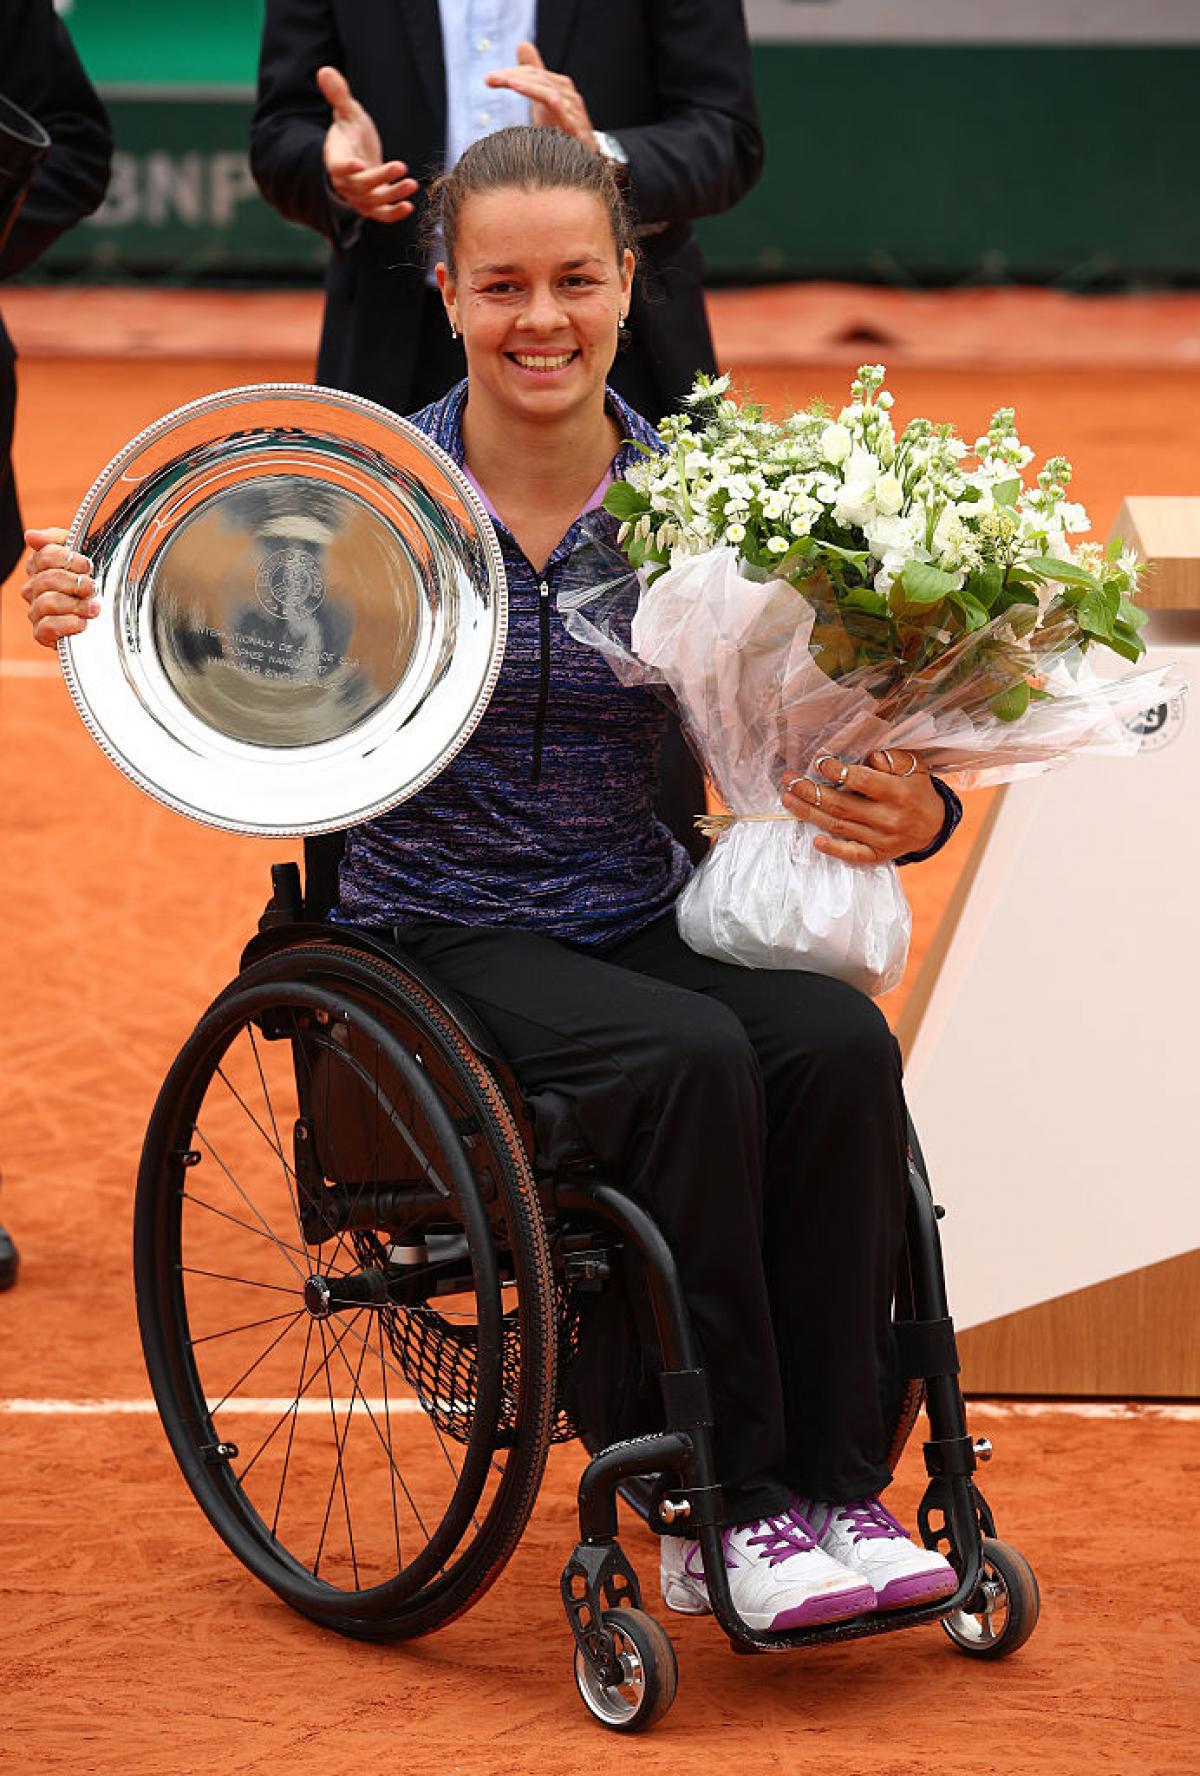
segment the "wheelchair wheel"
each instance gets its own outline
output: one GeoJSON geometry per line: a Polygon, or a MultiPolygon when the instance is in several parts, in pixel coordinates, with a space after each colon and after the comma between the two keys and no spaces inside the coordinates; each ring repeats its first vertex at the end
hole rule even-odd
{"type": "Polygon", "coordinates": [[[1020,1552],[999,1539],[985,1535],[982,1539],[983,1564],[977,1591],[964,1607],[942,1618],[941,1625],[958,1651],[979,1659],[997,1659],[1009,1656],[1028,1640],[1037,1625],[1041,1601],[1034,1572],[1020,1552]]]}
{"type": "Polygon", "coordinates": [[[621,1733],[645,1730],[663,1717],[674,1701],[679,1673],[673,1645],[662,1626],[645,1611],[624,1607],[603,1612],[603,1622],[613,1635],[622,1674],[620,1683],[606,1683],[593,1669],[582,1649],[576,1647],[575,1670],[577,1687],[588,1711],[602,1724],[621,1733]]]}
{"type": "Polygon", "coordinates": [[[135,1277],[143,1350],[164,1425],[186,1480],[214,1528],[243,1563],[292,1607],[326,1626],[364,1639],[393,1640],[430,1631],[465,1610],[493,1581],[513,1551],[537,1495],[555,1412],[556,1306],[548,1245],[537,1194],[516,1123],[496,1080],[433,997],[399,967],[334,942],[297,945],[251,964],[208,1010],[171,1067],[152,1115],[139,1174],[135,1212],[135,1277]]]}

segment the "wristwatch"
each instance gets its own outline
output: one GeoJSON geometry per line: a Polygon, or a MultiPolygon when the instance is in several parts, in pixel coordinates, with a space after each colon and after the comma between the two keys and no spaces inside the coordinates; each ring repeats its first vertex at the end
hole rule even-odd
{"type": "Polygon", "coordinates": [[[605,131],[593,129],[592,134],[600,154],[615,168],[629,168],[629,155],[617,137],[605,131]]]}

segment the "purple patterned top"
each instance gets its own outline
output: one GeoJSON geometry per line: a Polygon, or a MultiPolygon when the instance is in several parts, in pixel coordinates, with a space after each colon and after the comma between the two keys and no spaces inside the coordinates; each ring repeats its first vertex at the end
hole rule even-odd
{"type": "MultiPolygon", "coordinates": [[[[671,905],[691,871],[690,860],[654,812],[659,755],[668,713],[651,691],[621,687],[604,657],[566,634],[555,601],[568,561],[582,533],[577,519],[538,575],[503,524],[495,523],[508,582],[509,624],[505,657],[489,706],[468,743],[434,781],[409,801],[348,833],[335,921],[385,929],[414,917],[433,917],[464,925],[515,927],[589,945],[619,939],[647,924],[671,905]]],[[[411,420],[463,467],[462,415],[468,387],[464,381],[411,420]]],[[[607,404],[624,437],[661,449],[656,432],[610,389],[607,404]]],[[[638,453],[625,441],[612,460],[612,476],[621,476],[638,453]]]]}

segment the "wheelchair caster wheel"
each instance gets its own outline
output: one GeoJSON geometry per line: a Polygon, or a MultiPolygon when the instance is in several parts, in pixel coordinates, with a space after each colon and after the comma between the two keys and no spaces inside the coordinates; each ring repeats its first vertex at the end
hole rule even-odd
{"type": "Polygon", "coordinates": [[[613,1635],[622,1671],[622,1681],[611,1685],[598,1676],[580,1647],[575,1650],[575,1676],[579,1692],[589,1712],[602,1724],[621,1733],[648,1729],[668,1711],[676,1694],[678,1675],[676,1656],[671,1641],[658,1621],[639,1609],[621,1608],[603,1612],[602,1622],[613,1635]]]}
{"type": "Polygon", "coordinates": [[[942,1618],[942,1626],[958,1652],[980,1659],[997,1659],[1009,1656],[1027,1641],[1037,1624],[1040,1607],[1039,1591],[1032,1568],[1018,1551],[1002,1541],[985,1535],[982,1539],[983,1562],[977,1591],[964,1607],[942,1618]]]}

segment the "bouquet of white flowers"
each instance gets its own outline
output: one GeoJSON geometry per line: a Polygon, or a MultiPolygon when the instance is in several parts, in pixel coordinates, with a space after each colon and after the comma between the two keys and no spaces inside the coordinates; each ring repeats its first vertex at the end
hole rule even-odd
{"type": "Polygon", "coordinates": [[[948,427],[917,418],[896,436],[881,366],[863,366],[840,415],[815,406],[777,423],[727,397],[728,378],[698,380],[687,413],[662,422],[663,454],[649,453],[605,496],[626,560],[640,574],[632,597],[628,568],[581,592],[573,575],[558,602],[573,635],[603,649],[621,678],[669,686],[687,732],[728,812],[707,824],[718,840],[677,903],[680,932],[700,952],[749,965],[817,969],[877,994],[896,984],[905,965],[911,919],[894,865],[853,866],[814,848],[811,828],[780,810],[778,785],[784,772],[806,773],[826,754],[853,761],[882,748],[910,751],[929,769],[973,785],[1041,770],[1084,748],[1130,754],[1139,743],[1127,720],[1163,698],[1164,669],[1104,678],[1087,657],[1096,646],[1133,663],[1143,654],[1135,558],[1120,548],[1068,541],[1090,528],[1085,511],[1065,498],[1072,471],[1063,457],[1049,458],[1031,484],[1024,476],[1033,454],[1017,437],[1012,410],[1001,409],[972,450],[948,427]]]}

